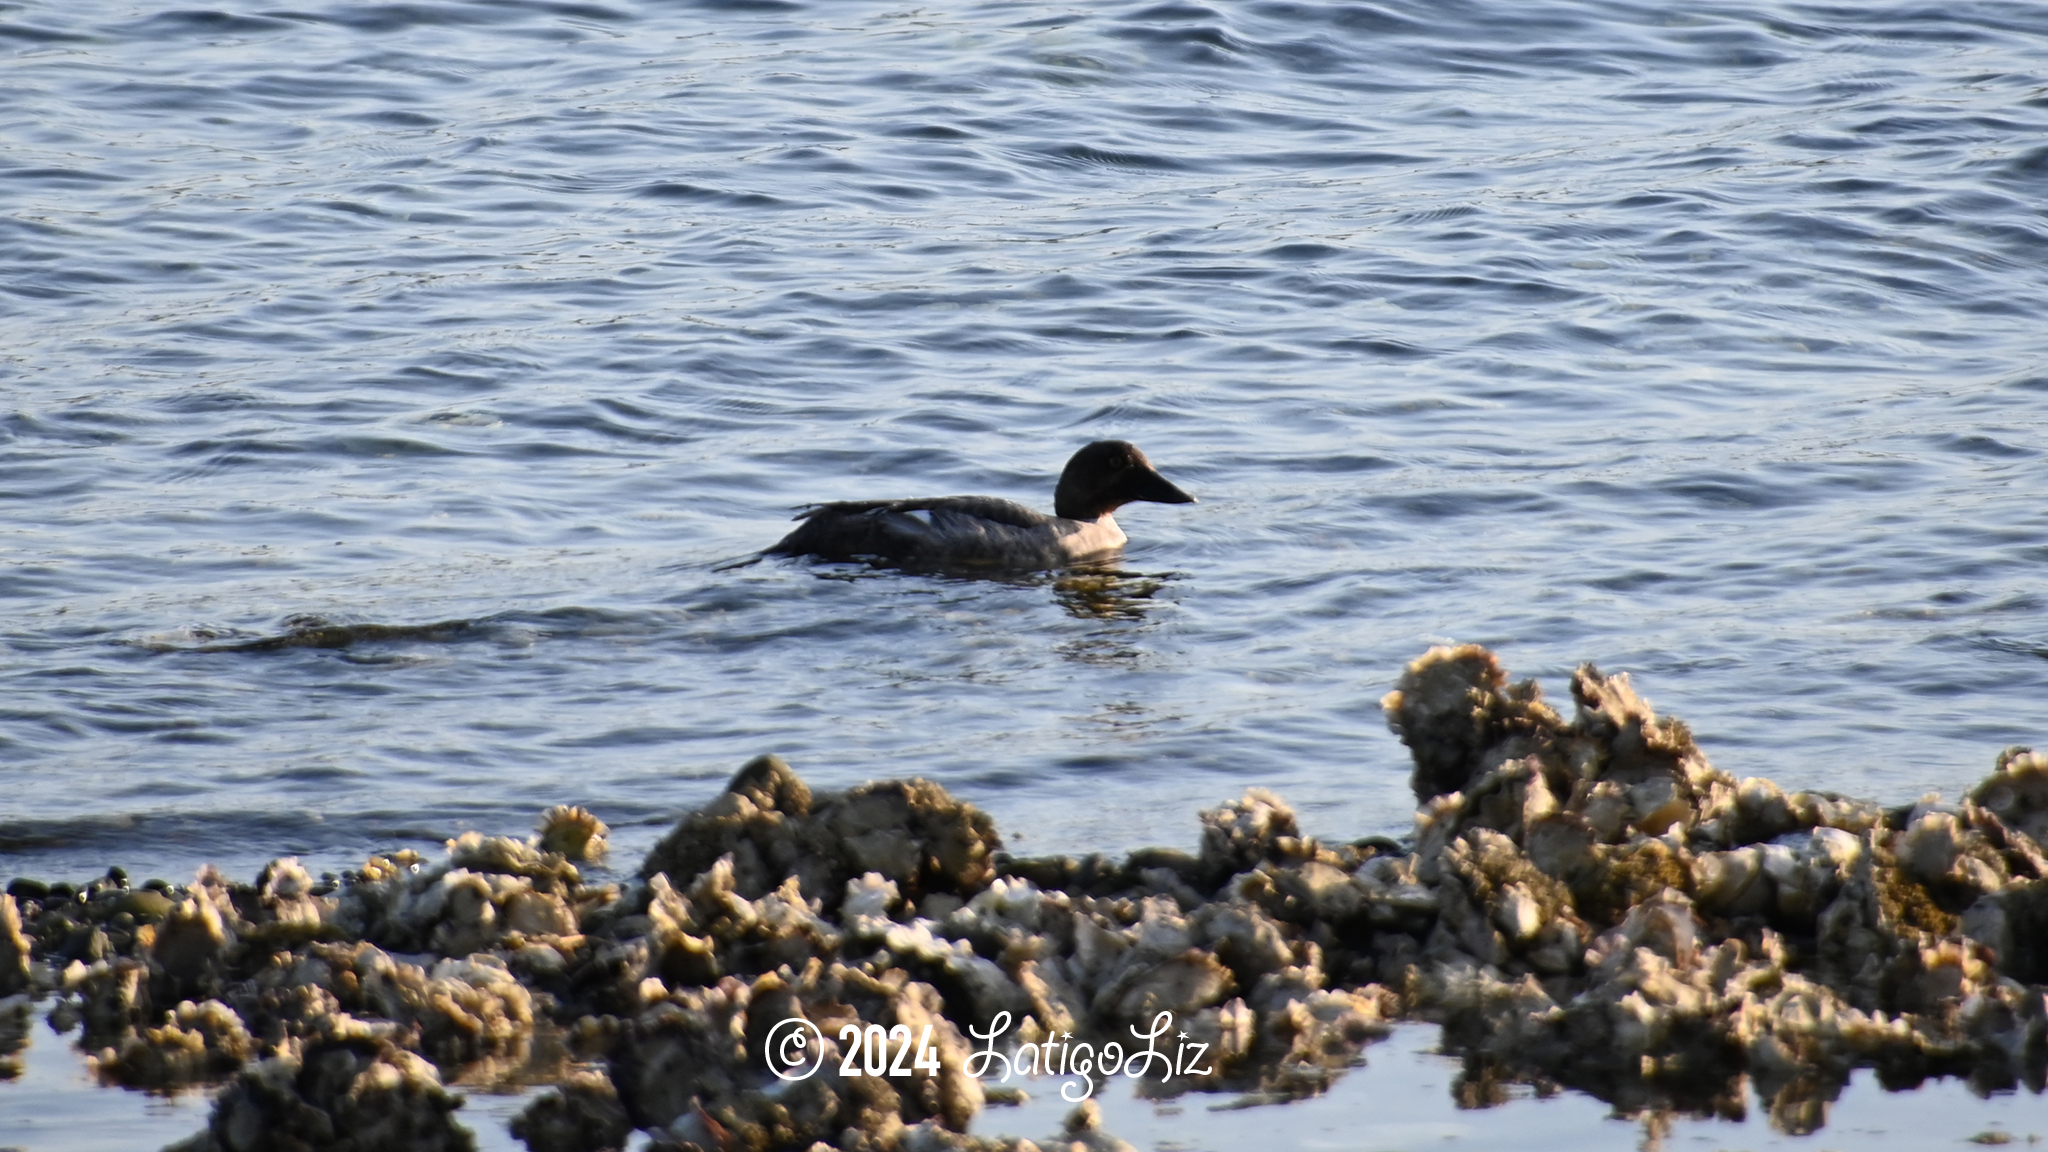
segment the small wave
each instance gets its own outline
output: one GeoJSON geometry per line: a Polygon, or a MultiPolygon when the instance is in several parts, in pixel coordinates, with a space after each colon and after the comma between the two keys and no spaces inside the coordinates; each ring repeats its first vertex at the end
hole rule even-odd
{"type": "Polygon", "coordinates": [[[90,36],[21,24],[9,23],[0,23],[0,40],[13,40],[37,44],[78,43],[90,43],[94,38],[90,36]]]}
{"type": "Polygon", "coordinates": [[[742,193],[722,191],[681,182],[663,181],[644,186],[637,192],[640,197],[651,199],[706,203],[745,208],[790,208],[796,206],[778,197],[759,193],[742,193]]]}
{"type": "Polygon", "coordinates": [[[295,616],[285,620],[282,632],[245,639],[215,639],[201,631],[193,635],[205,641],[194,646],[158,641],[137,642],[137,646],[165,652],[208,653],[236,653],[267,652],[303,648],[343,650],[362,643],[411,642],[441,643],[478,638],[489,627],[486,621],[457,619],[416,625],[363,623],[337,623],[318,616],[295,616]]]}
{"type": "Polygon", "coordinates": [[[124,178],[114,174],[70,167],[16,167],[12,168],[0,168],[0,180],[17,181],[27,184],[37,184],[61,187],[72,186],[82,187],[123,182],[124,178]]]}
{"type": "Polygon", "coordinates": [[[1191,166],[1186,162],[1169,156],[1131,151],[1098,148],[1082,144],[1069,144],[1048,149],[1045,154],[1058,159],[1089,166],[1162,171],[1183,171],[1191,166]]]}
{"type": "Polygon", "coordinates": [[[129,25],[123,30],[139,36],[172,36],[182,34],[207,35],[245,35],[293,30],[297,26],[294,22],[274,17],[249,15],[209,10],[177,10],[158,13],[129,25]]]}

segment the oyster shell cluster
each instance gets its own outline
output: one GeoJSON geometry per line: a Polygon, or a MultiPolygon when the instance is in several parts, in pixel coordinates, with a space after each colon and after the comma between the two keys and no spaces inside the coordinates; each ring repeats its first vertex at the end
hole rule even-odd
{"type": "Polygon", "coordinates": [[[467,1149],[459,1087],[546,1085],[512,1126],[534,1152],[594,1152],[646,1131],[655,1147],[681,1149],[1117,1149],[1090,1100],[1044,1142],[967,1134],[985,1105],[1016,1094],[967,1073],[973,1040],[1010,1021],[1009,1045],[1119,1038],[1166,1011],[1206,1059],[1135,1083],[1144,1094],[1223,1089],[1274,1101],[1321,1092],[1396,1020],[1432,1020],[1464,1060],[1460,1103],[1492,1104],[1515,1082],[1588,1091],[1629,1115],[1743,1115],[1752,1086],[1781,1131],[1813,1132],[1854,1068],[1874,1067],[1889,1088],[1953,1074],[1981,1091],[2043,1087],[2048,1054],[2048,756],[2015,748],[1959,803],[1930,798],[1896,807],[1729,777],[1710,766],[1681,722],[1657,717],[1623,677],[1579,670],[1569,720],[1477,647],[1434,649],[1411,665],[1383,705],[1414,756],[1415,835],[1330,844],[1303,835],[1286,803],[1260,788],[1202,814],[1199,851],[1141,850],[1121,859],[1007,856],[989,818],[926,780],[887,781],[816,795],[777,757],[752,760],[714,801],[684,817],[628,880],[585,878],[607,829],[584,809],[551,808],[531,839],[464,834],[438,860],[398,851],[319,881],[287,858],[244,885],[204,868],[191,884],[130,887],[118,869],[84,887],[17,880],[0,900],[0,1075],[9,1075],[40,1003],[108,1083],[155,1091],[220,1085],[210,1123],[180,1151],[467,1149]],[[897,1078],[844,1074],[835,1037],[849,1024],[930,1036],[939,1059],[897,1078]],[[816,1024],[827,1057],[814,1077],[785,1083],[765,1061],[770,1029],[795,1017],[816,1024]]]}

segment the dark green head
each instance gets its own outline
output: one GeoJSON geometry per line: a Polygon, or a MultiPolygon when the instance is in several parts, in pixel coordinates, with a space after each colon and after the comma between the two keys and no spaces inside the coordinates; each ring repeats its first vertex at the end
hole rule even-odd
{"type": "Polygon", "coordinates": [[[1131,501],[1148,501],[1173,504],[1195,503],[1195,499],[1161,476],[1141,450],[1127,441],[1112,440],[1090,443],[1078,451],[1066,465],[1055,492],[1055,515],[1068,519],[1091,521],[1131,501]]]}

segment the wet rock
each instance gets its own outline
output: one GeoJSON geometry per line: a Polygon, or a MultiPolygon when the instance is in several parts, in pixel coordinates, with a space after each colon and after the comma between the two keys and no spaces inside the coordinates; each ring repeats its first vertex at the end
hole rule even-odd
{"type": "Polygon", "coordinates": [[[649,990],[650,1005],[636,1018],[612,1061],[612,1078],[632,1119],[640,1125],[663,1128],[692,1113],[700,1100],[735,1098],[746,1088],[767,1083],[747,1065],[746,1009],[752,997],[752,988],[729,976],[710,988],[668,990],[657,985],[649,990]]]}
{"type": "Polygon", "coordinates": [[[848,878],[875,871],[903,886],[904,895],[916,900],[931,891],[969,898],[993,879],[992,853],[1001,846],[992,823],[984,814],[953,799],[936,784],[917,780],[870,783],[821,800],[812,814],[822,842],[839,846],[848,878]]]}
{"type": "Polygon", "coordinates": [[[931,1119],[959,1132],[981,1105],[980,1083],[963,1072],[967,1048],[961,1035],[942,1013],[942,1001],[933,988],[907,979],[899,969],[875,978],[857,969],[814,962],[799,974],[769,973],[747,983],[729,976],[711,988],[667,990],[650,981],[648,1007],[636,1018],[612,1061],[613,1080],[634,1123],[663,1130],[677,1146],[806,1147],[811,1141],[840,1139],[851,1129],[884,1146],[894,1143],[907,1127],[931,1119]],[[892,1038],[884,1064],[907,1069],[904,1076],[843,1075],[840,1030],[871,1025],[886,1030],[900,1026],[915,1043],[930,1043],[941,1067],[937,1073],[904,1059],[899,1040],[892,1038]],[[772,1027],[793,1017],[813,1021],[826,1043],[817,1075],[793,1084],[777,1080],[763,1062],[772,1027]]]}
{"type": "MultiPolygon", "coordinates": [[[[1647,703],[1635,693],[1625,673],[1603,678],[1591,664],[1580,667],[1571,687],[1579,708],[1563,742],[1585,791],[1586,816],[1600,827],[1592,812],[1591,792],[1597,788],[1619,806],[1619,817],[1629,829],[1654,838],[1675,828],[1690,829],[1703,816],[1723,810],[1735,799],[1736,782],[1707,763],[1683,722],[1656,716],[1647,703]]],[[[1579,806],[1580,796],[1576,791],[1568,808],[1579,806]]]]}
{"type": "Polygon", "coordinates": [[[1904,872],[1932,893],[1938,901],[1953,909],[1967,906],[1980,896],[2003,888],[2010,878],[2003,859],[1983,834],[1970,825],[1965,814],[1923,804],[1915,809],[1905,830],[1892,838],[1890,849],[1904,872]]]}
{"type": "Polygon", "coordinates": [[[472,1134],[453,1120],[461,1099],[446,1092],[432,1064],[356,1027],[342,1016],[327,1035],[248,1067],[219,1094],[207,1130],[166,1152],[470,1152],[476,1147],[472,1134]]]}
{"type": "Polygon", "coordinates": [[[249,919],[255,922],[310,928],[320,926],[332,913],[335,902],[313,895],[314,882],[294,857],[270,862],[257,881],[257,915],[249,919]]]}
{"type": "Polygon", "coordinates": [[[532,1036],[533,994],[515,978],[503,960],[487,954],[438,960],[431,969],[397,960],[371,945],[363,944],[348,950],[335,949],[321,953],[346,980],[336,980],[347,991],[338,1002],[348,1008],[416,1029],[416,1050],[445,1068],[462,1068],[488,1061],[504,1067],[524,1063],[532,1036]]]}
{"type": "Polygon", "coordinates": [[[555,806],[546,810],[541,817],[537,846],[542,852],[560,855],[567,861],[600,862],[608,852],[608,826],[585,808],[572,806],[555,806]]]}
{"type": "Polygon", "coordinates": [[[1995,814],[2005,827],[2025,835],[2037,845],[2048,843],[2048,755],[2028,748],[2016,747],[2005,750],[1997,759],[1994,772],[1968,794],[1971,801],[1995,814]]]}
{"type": "Polygon", "coordinates": [[[1962,917],[1960,928],[1964,935],[1986,947],[2001,973],[2026,984],[2048,984],[2048,881],[2036,880],[2018,883],[1975,902],[1962,917]]]}
{"type": "Polygon", "coordinates": [[[203,870],[184,898],[173,905],[152,933],[147,949],[151,971],[156,977],[164,1001],[217,996],[240,939],[234,925],[240,920],[225,880],[210,867],[203,870]]]}
{"type": "Polygon", "coordinates": [[[608,1077],[599,1071],[577,1071],[534,1099],[511,1123],[511,1134],[523,1141],[532,1152],[612,1152],[623,1149],[634,1128],[608,1077]]]}
{"type": "Polygon", "coordinates": [[[1411,783],[1418,801],[1463,790],[1474,777],[1551,745],[1562,721],[1542,700],[1534,680],[1509,686],[1506,674],[1493,653],[1474,645],[1434,648],[1409,665],[1394,690],[1381,701],[1390,726],[1409,748],[1416,764],[1411,783]]]}
{"type": "Polygon", "coordinates": [[[643,878],[665,873],[674,884],[686,886],[725,856],[734,856],[741,892],[755,898],[775,888],[806,862],[808,825],[812,797],[809,789],[779,757],[761,756],[742,767],[719,798],[687,816],[649,855],[640,870],[643,878]]]}
{"type": "Polygon", "coordinates": [[[1577,965],[1574,944],[1590,933],[1587,924],[1576,913],[1572,892],[1564,883],[1536,868],[1506,835],[1482,827],[1472,828],[1443,846],[1439,859],[1439,929],[1445,940],[1486,965],[1505,966],[1519,961],[1535,963],[1550,971],[1568,971],[1577,965]]]}
{"type": "Polygon", "coordinates": [[[79,1016],[85,1025],[84,1041],[89,1047],[115,1041],[154,1016],[154,999],[149,990],[150,964],[133,960],[117,958],[92,962],[74,961],[64,969],[61,988],[74,997],[79,1016]]]}
{"type": "Polygon", "coordinates": [[[15,895],[0,895],[0,997],[11,996],[24,991],[31,986],[31,960],[33,947],[23,932],[23,923],[15,895]]]}
{"type": "Polygon", "coordinates": [[[401,951],[429,950],[445,956],[462,956],[535,938],[554,943],[576,935],[579,919],[571,903],[582,892],[578,870],[560,855],[524,841],[470,832],[448,843],[447,860],[424,868],[418,859],[373,858],[344,891],[333,913],[334,922],[351,937],[401,951]]]}
{"type": "MultiPolygon", "coordinates": [[[[893,885],[872,872],[859,880],[849,882],[841,912],[849,935],[861,946],[881,946],[892,961],[904,966],[913,976],[940,989],[953,1016],[976,1022],[990,1021],[1002,1012],[1029,1012],[1039,1005],[1031,990],[996,962],[976,954],[974,945],[967,940],[948,938],[939,922],[918,917],[905,924],[889,917],[888,909],[898,906],[893,885]]],[[[1028,961],[1017,964],[1020,972],[1028,961]]]]}
{"type": "MultiPolygon", "coordinates": [[[[190,886],[16,882],[0,905],[0,1006],[0,1062],[33,995],[53,994],[52,1026],[76,1026],[109,1080],[157,1089],[231,1078],[196,1148],[465,1147],[444,1083],[554,1082],[518,1122],[533,1149],[619,1147],[637,1125],[657,1148],[1026,1149],[1030,1143],[965,1135],[986,1097],[966,1068],[969,1028],[1036,1066],[1053,1045],[1124,1042],[1164,1020],[1188,1064],[1141,1080],[1146,1095],[1228,1089],[1255,1103],[1322,1092],[1394,1018],[1438,1020],[1467,1065],[1454,1091],[1472,1107],[1507,1099],[1515,1082],[1590,1091],[1625,1115],[1740,1115],[1752,1083],[1781,1131],[1812,1132],[1856,1067],[1876,1067],[1889,1085],[1962,1074],[1981,1092],[2048,1084],[2048,759],[2015,749],[1959,804],[1932,797],[1897,807],[1725,776],[1710,765],[1682,724],[1653,712],[1624,678],[1579,669],[1568,722],[1479,648],[1436,649],[1409,667],[1385,707],[1414,754],[1419,810],[1412,841],[1315,842],[1280,798],[1259,790],[1199,814],[1200,853],[1150,849],[1127,856],[1004,858],[988,818],[923,780],[815,794],[773,756],[750,761],[718,799],[685,817],[626,884],[586,884],[573,861],[597,854],[603,824],[581,809],[550,809],[533,840],[465,834],[434,861],[408,851],[373,857],[336,890],[285,858],[245,885],[204,869],[190,886]],[[803,1082],[781,1081],[767,1063],[775,1028],[794,1019],[817,1026],[824,1066],[803,1082]],[[880,1031],[885,1064],[928,1044],[940,1062],[897,1078],[840,1059],[880,1031]]],[[[1056,1146],[1117,1148],[1084,1108],[1056,1146]]]]}
{"type": "Polygon", "coordinates": [[[0,998],[0,1079],[11,1079],[21,1074],[24,1066],[18,1054],[30,1043],[34,1015],[32,998],[27,993],[18,993],[0,998]]]}
{"type": "Polygon", "coordinates": [[[239,1016],[227,1005],[210,999],[200,1005],[186,1000],[165,1015],[161,1025],[125,1034],[119,1047],[106,1047],[87,1061],[103,1079],[131,1087],[163,1091],[216,1080],[232,1073],[257,1055],[258,1047],[239,1016]]]}
{"type": "Polygon", "coordinates": [[[1497,667],[1471,653],[1438,650],[1419,662],[1389,705],[1390,721],[1417,752],[1417,778],[1464,785],[1432,796],[1419,816],[1413,866],[1370,860],[1356,877],[1369,894],[1397,890],[1408,874],[1439,897],[1438,920],[1421,948],[1379,941],[1380,969],[1401,974],[1407,1009],[1440,1018],[1469,1056],[1464,1089],[1482,1103],[1513,1078],[1582,1087],[1626,1111],[1668,1109],[1739,1115],[1744,1074],[1754,1076],[1780,1129],[1802,1133],[1818,1125],[1852,1067],[1878,1065],[1890,1080],[1964,1066],[1986,1083],[2039,1082],[2037,995],[2009,978],[2037,973],[2034,878],[2045,869],[2026,824],[2047,796],[2026,753],[2013,751],[1962,806],[1930,800],[1888,814],[1872,803],[1819,793],[1786,794],[1764,779],[1734,783],[1708,764],[1681,724],[1656,717],[1622,679],[1582,667],[1572,687],[1580,708],[1569,726],[1530,725],[1505,741],[1491,719],[1507,708],[1497,667]],[[1590,934],[1582,959],[1567,960],[1577,932],[1590,934]]]}
{"type": "Polygon", "coordinates": [[[729,973],[757,974],[787,965],[801,966],[811,958],[834,958],[840,945],[841,933],[820,916],[821,901],[806,899],[794,877],[755,901],[738,893],[731,857],[724,857],[696,878],[687,894],[676,892],[665,873],[657,873],[648,883],[647,960],[638,975],[657,977],[673,985],[708,984],[729,973]]]}
{"type": "Polygon", "coordinates": [[[1236,988],[1231,972],[1210,954],[1193,948],[1171,957],[1139,967],[1131,965],[1121,977],[1109,983],[1095,996],[1092,1007],[1095,1016],[1113,1020],[1138,1020],[1164,1010],[1184,1017],[1217,1003],[1236,988]]]}
{"type": "Polygon", "coordinates": [[[923,780],[877,782],[815,797],[780,758],[765,755],[744,766],[717,800],[688,816],[650,854],[640,870],[643,878],[665,873],[673,883],[684,885],[730,855],[735,891],[749,899],[759,898],[794,877],[804,895],[835,909],[848,881],[871,872],[897,884],[905,897],[915,900],[934,893],[969,898],[994,879],[993,853],[1001,846],[992,822],[980,812],[951,798],[940,786],[923,780]]]}
{"type": "MultiPolygon", "coordinates": [[[[1277,1096],[1304,1097],[1326,1091],[1365,1046],[1385,1036],[1398,999],[1384,989],[1369,985],[1357,990],[1311,990],[1302,995],[1269,1000],[1259,1014],[1261,1040],[1272,1068],[1261,1077],[1262,1089],[1277,1096]]],[[[1220,1028],[1213,1050],[1220,1072],[1236,1067],[1252,1053],[1251,1036],[1220,1028]]]]}
{"type": "Polygon", "coordinates": [[[1271,792],[1254,787],[1240,800],[1201,812],[1202,840],[1200,863],[1207,875],[1219,879],[1247,870],[1268,859],[1298,858],[1305,853],[1293,810],[1271,792]]]}
{"type": "MultiPolygon", "coordinates": [[[[1221,965],[1228,968],[1233,986],[1252,987],[1267,975],[1299,963],[1303,956],[1289,932],[1257,903],[1250,901],[1220,901],[1203,907],[1187,920],[1191,938],[1221,965]]],[[[1132,1017],[1151,1015],[1141,1010],[1132,1017]]]]}

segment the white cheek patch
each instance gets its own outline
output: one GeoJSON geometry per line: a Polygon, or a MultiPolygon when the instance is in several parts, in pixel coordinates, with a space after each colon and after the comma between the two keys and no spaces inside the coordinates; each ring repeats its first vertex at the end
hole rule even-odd
{"type": "Polygon", "coordinates": [[[903,515],[917,520],[928,528],[934,524],[933,513],[927,509],[917,509],[904,512],[903,515]]]}

